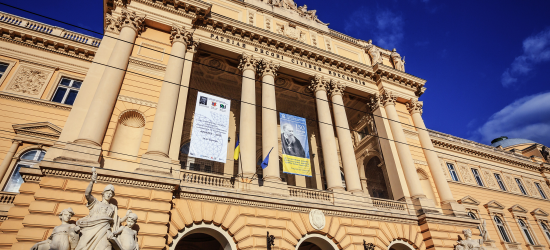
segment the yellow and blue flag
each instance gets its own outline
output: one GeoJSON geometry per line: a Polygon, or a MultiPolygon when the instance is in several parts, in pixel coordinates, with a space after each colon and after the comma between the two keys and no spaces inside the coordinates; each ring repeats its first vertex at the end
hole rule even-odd
{"type": "Polygon", "coordinates": [[[237,135],[237,140],[234,152],[234,160],[238,160],[240,151],[239,137],[237,135]]]}

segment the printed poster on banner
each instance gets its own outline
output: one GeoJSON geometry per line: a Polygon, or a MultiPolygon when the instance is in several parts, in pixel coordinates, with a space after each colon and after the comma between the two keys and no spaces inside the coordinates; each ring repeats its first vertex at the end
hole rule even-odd
{"type": "Polygon", "coordinates": [[[190,142],[189,156],[192,157],[225,163],[227,156],[227,150],[229,123],[230,100],[204,93],[198,92],[194,119],[192,127],[191,144],[190,142]]]}
{"type": "Polygon", "coordinates": [[[283,172],[286,173],[311,177],[311,169],[309,151],[309,147],[306,122],[305,118],[295,116],[283,113],[280,113],[281,145],[282,143],[283,172]]]}

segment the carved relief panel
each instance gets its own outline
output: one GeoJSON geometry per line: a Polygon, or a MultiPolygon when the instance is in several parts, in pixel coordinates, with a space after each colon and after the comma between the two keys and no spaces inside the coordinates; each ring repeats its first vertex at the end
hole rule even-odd
{"type": "Polygon", "coordinates": [[[40,98],[46,87],[52,75],[54,70],[50,68],[40,66],[31,64],[27,64],[21,63],[5,90],[7,92],[16,93],[14,94],[29,96],[29,97],[40,98]]]}
{"type": "Polygon", "coordinates": [[[504,178],[509,189],[511,191],[515,193],[520,193],[519,189],[517,185],[517,184],[512,176],[507,174],[504,174],[504,178]]]}
{"type": "Polygon", "coordinates": [[[465,183],[476,184],[476,183],[472,175],[470,168],[464,163],[458,163],[458,168],[460,171],[460,172],[462,179],[465,183]]]}
{"type": "Polygon", "coordinates": [[[533,183],[533,180],[529,179],[524,179],[526,188],[527,188],[530,195],[539,198],[541,198],[539,193],[535,187],[533,183]]]}
{"type": "Polygon", "coordinates": [[[495,178],[491,172],[490,170],[484,169],[483,171],[482,169],[483,176],[488,187],[495,188],[499,188],[496,182],[495,178]]]}

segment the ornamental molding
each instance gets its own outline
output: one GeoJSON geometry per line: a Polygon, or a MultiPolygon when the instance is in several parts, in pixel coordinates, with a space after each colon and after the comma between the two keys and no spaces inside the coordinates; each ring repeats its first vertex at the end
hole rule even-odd
{"type": "MultiPolygon", "coordinates": [[[[272,202],[266,202],[246,200],[242,198],[230,198],[227,193],[222,197],[184,192],[182,190],[178,198],[181,199],[189,199],[209,202],[222,203],[234,205],[253,207],[296,212],[305,214],[310,212],[313,208],[294,206],[277,204],[272,202]]],[[[406,216],[401,215],[394,217],[390,217],[380,216],[380,214],[374,215],[328,210],[321,210],[325,216],[332,216],[352,218],[368,220],[381,221],[404,224],[417,225],[418,222],[415,216],[409,219],[405,219],[406,216]]]]}
{"type": "Polygon", "coordinates": [[[325,217],[322,211],[317,209],[311,209],[309,213],[309,221],[312,227],[316,230],[321,230],[325,227],[326,221],[325,217]]]}
{"type": "Polygon", "coordinates": [[[501,162],[531,170],[540,171],[541,167],[538,163],[533,162],[527,157],[507,151],[479,143],[443,133],[432,130],[428,130],[434,147],[442,148],[465,154],[487,159],[493,161],[501,162]]]}
{"type": "Polygon", "coordinates": [[[144,106],[155,108],[157,108],[157,103],[144,100],[132,97],[127,96],[119,95],[117,99],[121,101],[127,102],[139,105],[144,106]]]}
{"type": "Polygon", "coordinates": [[[41,96],[46,86],[54,72],[54,70],[48,67],[39,66],[26,64],[21,64],[16,70],[13,76],[4,91],[11,92],[22,95],[31,96],[38,98],[41,96]]]}
{"type": "Polygon", "coordinates": [[[166,70],[166,66],[162,65],[164,64],[159,64],[148,62],[145,61],[139,58],[134,57],[130,57],[129,60],[129,64],[133,64],[160,71],[164,71],[163,72],[166,70]]]}
{"type": "Polygon", "coordinates": [[[428,166],[428,163],[426,161],[422,161],[414,159],[413,162],[416,164],[428,166]]]}
{"type": "Polygon", "coordinates": [[[17,124],[11,125],[16,134],[21,134],[30,135],[55,139],[59,138],[62,130],[63,129],[49,122],[39,122],[37,123],[17,124]]]}
{"type": "MultiPolygon", "coordinates": [[[[49,62],[53,62],[69,66],[74,68],[69,70],[76,73],[85,74],[86,74],[88,70],[88,68],[80,65],[70,64],[65,61],[54,60],[50,58],[46,57],[38,56],[34,54],[6,48],[2,47],[0,47],[0,49],[7,51],[9,51],[11,55],[11,57],[14,57],[19,56],[21,62],[24,62],[37,65],[43,66],[45,65],[38,62],[28,61],[21,57],[20,55],[24,55],[28,57],[26,58],[33,59],[38,59],[45,60],[49,62]]],[[[54,67],[56,66],[44,66],[47,67],[56,68],[54,67]]]]}
{"type": "Polygon", "coordinates": [[[0,92],[0,98],[16,101],[22,102],[30,104],[42,106],[50,108],[54,108],[62,110],[69,111],[73,108],[72,107],[71,105],[62,104],[45,100],[30,97],[17,95],[17,94],[8,93],[4,92],[0,92]]]}

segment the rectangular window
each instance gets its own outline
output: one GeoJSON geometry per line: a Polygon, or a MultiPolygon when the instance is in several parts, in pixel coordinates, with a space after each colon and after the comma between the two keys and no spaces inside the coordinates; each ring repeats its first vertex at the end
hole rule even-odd
{"type": "Polygon", "coordinates": [[[503,181],[502,180],[501,176],[499,175],[501,174],[497,174],[495,173],[494,175],[501,190],[506,191],[507,191],[503,181]]]}
{"type": "Polygon", "coordinates": [[[9,64],[4,63],[0,63],[0,79],[4,74],[4,72],[5,74],[7,69],[9,65],[9,64]]]}
{"type": "Polygon", "coordinates": [[[527,195],[527,193],[520,179],[519,178],[515,178],[515,180],[522,194],[527,195]]]}
{"type": "Polygon", "coordinates": [[[80,81],[70,79],[66,78],[62,78],[54,95],[52,99],[53,102],[56,102],[64,104],[73,105],[74,102],[82,84],[82,82],[80,81]]]}
{"type": "Polygon", "coordinates": [[[474,177],[476,181],[479,186],[484,186],[484,185],[478,170],[474,168],[471,169],[473,174],[474,174],[474,177]]]}
{"type": "Polygon", "coordinates": [[[540,194],[543,199],[547,199],[547,197],[539,183],[534,182],[536,183],[535,184],[540,194]]]}
{"type": "Polygon", "coordinates": [[[196,171],[200,171],[200,166],[202,165],[195,163],[190,163],[190,165],[189,170],[196,171]]]}
{"type": "Polygon", "coordinates": [[[447,166],[450,174],[453,181],[459,181],[459,179],[454,166],[453,164],[447,163],[447,166]]]}

